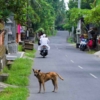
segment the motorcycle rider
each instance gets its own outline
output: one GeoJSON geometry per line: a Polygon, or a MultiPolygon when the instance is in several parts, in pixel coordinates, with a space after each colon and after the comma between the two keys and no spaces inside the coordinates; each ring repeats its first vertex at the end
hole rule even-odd
{"type": "Polygon", "coordinates": [[[44,33],[41,31],[38,33],[37,33],[38,45],[38,46],[42,44],[40,44],[40,39],[41,39],[44,33]]]}
{"type": "Polygon", "coordinates": [[[41,48],[43,45],[47,46],[47,49],[50,50],[50,46],[47,44],[50,42],[47,36],[45,35],[47,34],[43,34],[42,37],[41,39],[40,37],[40,46],[38,46],[38,50],[41,50],[41,48]]]}

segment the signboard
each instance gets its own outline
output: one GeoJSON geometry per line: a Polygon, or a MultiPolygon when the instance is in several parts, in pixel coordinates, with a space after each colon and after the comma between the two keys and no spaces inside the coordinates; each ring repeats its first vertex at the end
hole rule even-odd
{"type": "Polygon", "coordinates": [[[81,34],[81,30],[80,29],[76,29],[76,34],[81,34]]]}

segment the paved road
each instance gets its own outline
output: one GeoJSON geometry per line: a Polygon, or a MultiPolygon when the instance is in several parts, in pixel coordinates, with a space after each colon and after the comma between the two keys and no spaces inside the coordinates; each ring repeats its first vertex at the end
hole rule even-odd
{"type": "Polygon", "coordinates": [[[58,36],[50,37],[50,41],[51,50],[49,51],[49,55],[45,58],[41,58],[38,51],[37,50],[36,57],[34,60],[34,68],[37,69],[41,69],[41,71],[45,72],[54,71],[59,73],[64,79],[64,81],[58,79],[58,91],[57,93],[53,93],[51,92],[53,89],[52,82],[48,81],[45,85],[46,85],[46,91],[43,95],[43,93],[38,94],[38,82],[37,80],[32,73],[30,77],[30,84],[29,88],[30,90],[30,94],[28,98],[28,100],[100,100],[100,58],[98,58],[93,55],[88,54],[75,48],[76,47],[69,45],[71,44],[66,43],[66,37],[68,34],[66,31],[62,32],[63,31],[59,31],[57,35],[58,36]]]}

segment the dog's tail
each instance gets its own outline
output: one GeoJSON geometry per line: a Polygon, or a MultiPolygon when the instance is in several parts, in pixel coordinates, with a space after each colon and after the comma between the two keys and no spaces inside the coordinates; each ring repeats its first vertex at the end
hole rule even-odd
{"type": "Polygon", "coordinates": [[[56,73],[58,77],[62,80],[64,80],[60,75],[56,73]]]}

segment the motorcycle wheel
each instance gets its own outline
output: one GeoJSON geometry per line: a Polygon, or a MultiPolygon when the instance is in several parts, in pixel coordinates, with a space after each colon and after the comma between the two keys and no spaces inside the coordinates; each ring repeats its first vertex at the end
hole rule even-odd
{"type": "Polygon", "coordinates": [[[45,58],[45,56],[42,57],[45,58]]]}

